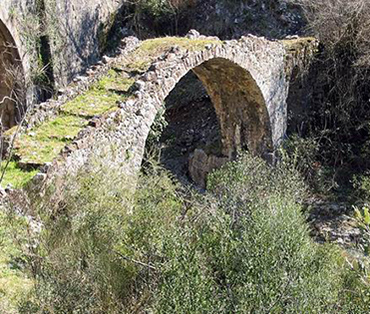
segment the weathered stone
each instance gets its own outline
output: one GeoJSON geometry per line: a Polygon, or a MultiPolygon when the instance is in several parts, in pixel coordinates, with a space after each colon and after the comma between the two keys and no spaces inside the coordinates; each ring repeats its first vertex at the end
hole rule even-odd
{"type": "Polygon", "coordinates": [[[196,39],[200,37],[200,33],[197,31],[193,29],[192,30],[188,30],[190,31],[186,34],[186,38],[192,39],[196,39]]]}
{"type": "Polygon", "coordinates": [[[226,162],[230,160],[226,157],[219,157],[212,155],[208,155],[201,149],[196,149],[189,159],[189,173],[192,180],[200,187],[204,189],[206,186],[206,179],[208,174],[215,169],[219,168],[226,163],[226,162]]]}
{"type": "Polygon", "coordinates": [[[33,178],[33,183],[37,184],[41,184],[46,178],[48,176],[44,173],[37,173],[33,178]]]}

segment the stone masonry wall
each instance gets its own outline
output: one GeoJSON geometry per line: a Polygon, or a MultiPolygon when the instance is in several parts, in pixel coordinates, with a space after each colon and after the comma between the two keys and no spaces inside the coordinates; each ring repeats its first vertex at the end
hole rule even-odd
{"type": "Polygon", "coordinates": [[[44,0],[44,12],[38,12],[40,5],[34,0],[2,0],[0,7],[0,19],[10,31],[22,58],[26,75],[30,74],[31,68],[35,68],[35,53],[37,58],[37,52],[33,46],[37,39],[30,37],[42,35],[49,41],[53,66],[54,80],[58,88],[67,84],[78,74],[84,71],[91,64],[98,61],[105,47],[107,34],[114,22],[117,13],[124,0],[44,0]]]}
{"type": "Polygon", "coordinates": [[[98,61],[101,53],[105,47],[107,34],[115,19],[116,14],[122,4],[122,1],[116,0],[51,0],[45,2],[48,22],[48,33],[50,40],[54,71],[56,82],[58,86],[63,86],[70,82],[75,76],[85,69],[91,64],[98,61]]]}

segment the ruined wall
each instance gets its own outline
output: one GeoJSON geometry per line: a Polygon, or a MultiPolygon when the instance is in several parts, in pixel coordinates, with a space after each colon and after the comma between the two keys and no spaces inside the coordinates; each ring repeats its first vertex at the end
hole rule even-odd
{"type": "Polygon", "coordinates": [[[50,42],[55,80],[58,86],[66,85],[75,76],[91,64],[98,61],[101,53],[105,47],[107,34],[115,20],[116,13],[120,8],[122,1],[112,0],[51,0],[45,2],[45,6],[48,24],[48,34],[50,42]]]}
{"type": "Polygon", "coordinates": [[[26,74],[34,75],[32,71],[42,63],[52,62],[53,79],[58,87],[68,84],[73,77],[84,70],[92,63],[98,61],[100,54],[105,47],[107,34],[123,1],[114,0],[2,0],[0,8],[0,19],[10,31],[14,39],[23,61],[26,74]],[[40,51],[45,54],[45,48],[51,55],[51,60],[40,60],[40,51]],[[44,46],[46,42],[46,47],[40,47],[40,44],[44,46]]]}

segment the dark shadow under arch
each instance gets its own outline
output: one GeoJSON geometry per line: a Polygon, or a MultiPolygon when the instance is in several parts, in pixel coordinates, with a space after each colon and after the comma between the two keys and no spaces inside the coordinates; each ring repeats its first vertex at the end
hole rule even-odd
{"type": "Polygon", "coordinates": [[[220,123],[222,138],[223,154],[230,158],[234,158],[239,149],[247,149],[254,154],[263,155],[272,151],[272,136],[269,116],[264,98],[260,89],[255,81],[249,72],[238,65],[229,60],[219,58],[215,58],[204,63],[193,69],[194,72],[203,83],[215,107],[220,123]]]}

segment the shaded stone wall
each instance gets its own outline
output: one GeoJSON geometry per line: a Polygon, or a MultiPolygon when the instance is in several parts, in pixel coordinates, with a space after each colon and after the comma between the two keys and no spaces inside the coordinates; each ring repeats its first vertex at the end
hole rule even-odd
{"type": "MultiPolygon", "coordinates": [[[[1,0],[0,11],[0,41],[3,48],[5,40],[13,46],[11,53],[3,60],[0,70],[0,96],[9,96],[10,90],[8,86],[14,83],[5,80],[5,67],[16,65],[22,73],[22,80],[16,80],[22,94],[22,103],[17,107],[22,108],[17,114],[11,101],[4,102],[1,111],[3,115],[2,122],[6,128],[13,126],[16,121],[16,113],[20,118],[24,113],[26,108],[32,104],[50,97],[53,90],[66,86],[78,74],[85,71],[89,65],[98,61],[106,44],[106,37],[115,19],[115,15],[124,0],[5,0],[1,0]],[[44,75],[41,69],[46,69],[44,75]]],[[[0,52],[4,57],[4,47],[0,52]]]]}
{"type": "Polygon", "coordinates": [[[107,35],[115,20],[116,13],[119,9],[123,1],[113,0],[51,0],[45,2],[48,25],[48,34],[50,42],[55,80],[58,86],[63,86],[70,82],[72,78],[84,70],[91,64],[98,61],[102,52],[105,48],[107,35]]]}
{"type": "Polygon", "coordinates": [[[36,51],[29,41],[34,39],[26,37],[33,35],[42,35],[49,45],[53,65],[54,79],[58,87],[66,85],[77,74],[83,71],[91,64],[97,61],[105,47],[107,35],[115,19],[116,14],[124,1],[118,0],[43,0],[41,5],[34,0],[2,0],[0,7],[0,19],[11,33],[18,48],[21,56],[26,75],[31,71],[30,62],[35,67],[35,53],[37,58],[38,51],[36,51]]]}

